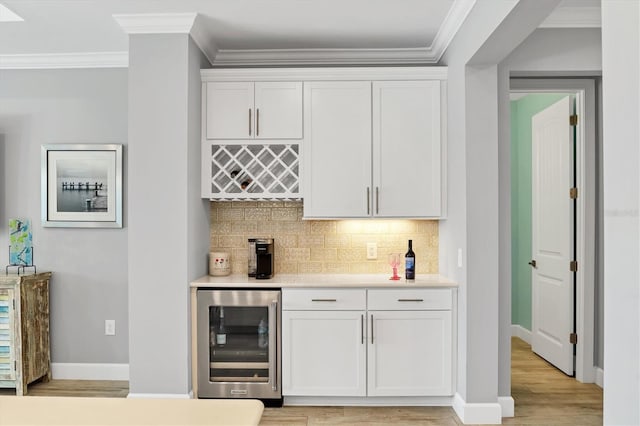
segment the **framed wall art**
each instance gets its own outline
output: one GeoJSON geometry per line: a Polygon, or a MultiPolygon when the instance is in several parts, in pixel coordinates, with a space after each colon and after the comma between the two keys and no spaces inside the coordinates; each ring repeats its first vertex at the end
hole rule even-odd
{"type": "Polygon", "coordinates": [[[122,144],[58,144],[56,145],[43,145],[41,153],[41,213],[43,227],[122,228],[122,144]]]}

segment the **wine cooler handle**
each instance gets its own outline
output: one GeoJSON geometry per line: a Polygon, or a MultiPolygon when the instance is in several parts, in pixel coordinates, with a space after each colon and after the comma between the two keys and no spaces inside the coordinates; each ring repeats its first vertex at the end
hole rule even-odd
{"type": "Polygon", "coordinates": [[[371,214],[370,213],[370,187],[367,187],[366,192],[367,190],[367,215],[371,214]]]}
{"type": "Polygon", "coordinates": [[[361,344],[364,344],[364,316],[365,315],[361,314],[361,344]]]}
{"type": "Polygon", "coordinates": [[[374,322],[373,313],[371,316],[371,344],[375,343],[374,342],[374,322]]]}
{"type": "Polygon", "coordinates": [[[379,212],[379,187],[376,186],[376,214],[380,213],[379,212]]]}
{"type": "Polygon", "coordinates": [[[277,355],[277,345],[271,343],[278,342],[279,336],[277,336],[278,328],[277,326],[278,322],[278,302],[274,299],[271,304],[271,307],[274,314],[274,326],[268,332],[276,334],[272,340],[271,338],[270,348],[273,352],[273,356],[270,357],[269,368],[273,375],[272,386],[273,391],[278,391],[278,381],[277,383],[278,374],[277,367],[278,363],[276,359],[277,355]]]}
{"type": "Polygon", "coordinates": [[[249,110],[249,118],[248,122],[249,136],[251,136],[252,132],[252,128],[251,124],[252,118],[252,111],[250,107],[249,110]]]}

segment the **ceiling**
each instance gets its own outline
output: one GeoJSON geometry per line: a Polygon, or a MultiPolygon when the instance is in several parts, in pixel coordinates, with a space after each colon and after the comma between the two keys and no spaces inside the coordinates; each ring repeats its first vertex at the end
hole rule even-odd
{"type": "MultiPolygon", "coordinates": [[[[314,55],[325,61],[333,55],[336,62],[352,60],[354,52],[375,52],[380,61],[387,55],[393,60],[416,58],[413,62],[432,63],[437,62],[476,0],[0,0],[1,4],[25,19],[17,22],[2,22],[0,11],[0,68],[12,68],[11,64],[54,55],[106,57],[110,54],[125,58],[128,47],[128,36],[113,15],[197,13],[197,21],[203,32],[199,45],[215,64],[230,57],[268,52],[286,53],[290,59],[296,55],[312,60],[314,55]]],[[[543,26],[599,26],[600,0],[565,0],[543,26]]]]}

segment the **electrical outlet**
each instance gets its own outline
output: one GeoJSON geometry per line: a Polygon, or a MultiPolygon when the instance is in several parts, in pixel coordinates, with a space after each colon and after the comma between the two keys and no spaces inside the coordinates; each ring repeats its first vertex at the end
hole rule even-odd
{"type": "Polygon", "coordinates": [[[367,243],[366,247],[367,249],[367,259],[369,260],[373,260],[377,259],[377,243],[373,242],[369,242],[371,243],[367,243]]]}
{"type": "Polygon", "coordinates": [[[112,336],[116,334],[115,325],[115,320],[105,320],[105,335],[110,335],[112,336]]]}

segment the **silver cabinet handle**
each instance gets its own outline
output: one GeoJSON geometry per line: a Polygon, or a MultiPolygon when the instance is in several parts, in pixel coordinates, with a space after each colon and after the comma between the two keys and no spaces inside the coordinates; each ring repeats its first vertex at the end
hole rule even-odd
{"type": "Polygon", "coordinates": [[[277,367],[278,369],[277,350],[277,345],[273,344],[279,340],[278,331],[278,301],[274,299],[271,303],[271,308],[273,313],[274,321],[273,327],[270,323],[269,333],[274,333],[276,336],[269,336],[270,340],[269,344],[270,350],[273,354],[273,356],[270,356],[270,368],[269,368],[273,375],[272,386],[273,391],[278,391],[278,374],[277,367]]]}
{"type": "Polygon", "coordinates": [[[364,316],[365,315],[361,314],[361,344],[364,344],[364,316]]]}
{"type": "Polygon", "coordinates": [[[259,108],[256,108],[256,136],[259,136],[259,108]]]}
{"type": "Polygon", "coordinates": [[[371,344],[375,343],[374,342],[374,322],[373,313],[371,316],[371,344]]]}
{"type": "Polygon", "coordinates": [[[249,132],[249,136],[251,136],[252,132],[252,128],[251,124],[252,118],[252,111],[250,107],[249,109],[249,119],[248,124],[249,132]]]}
{"type": "Polygon", "coordinates": [[[370,189],[368,186],[366,190],[367,192],[367,215],[371,214],[370,213],[370,189]]]}
{"type": "Polygon", "coordinates": [[[398,299],[398,302],[422,302],[425,300],[421,299],[398,299]]]}
{"type": "Polygon", "coordinates": [[[337,302],[337,299],[311,299],[312,302],[337,302]]]}
{"type": "Polygon", "coordinates": [[[380,213],[379,212],[379,187],[376,187],[376,214],[380,213]]]}

